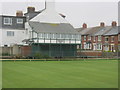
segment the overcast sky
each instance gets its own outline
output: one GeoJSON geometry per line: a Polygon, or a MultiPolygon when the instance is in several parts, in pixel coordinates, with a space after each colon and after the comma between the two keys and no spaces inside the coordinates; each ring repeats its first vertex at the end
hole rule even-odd
{"type": "MultiPolygon", "coordinates": [[[[66,15],[66,19],[75,27],[81,27],[83,23],[87,23],[88,25],[88,27],[98,26],[100,22],[105,22],[106,25],[111,25],[112,20],[113,21],[117,21],[118,19],[118,0],[103,0],[105,1],[99,0],[68,0],[62,0],[64,1],[59,0],[55,0],[55,7],[57,12],[66,15]]],[[[44,0],[26,0],[26,3],[25,0],[1,0],[0,7],[0,14],[7,15],[15,15],[15,14],[17,10],[21,10],[25,13],[27,10],[26,8],[29,6],[34,6],[36,9],[36,11],[44,9],[45,5],[44,0]]]]}

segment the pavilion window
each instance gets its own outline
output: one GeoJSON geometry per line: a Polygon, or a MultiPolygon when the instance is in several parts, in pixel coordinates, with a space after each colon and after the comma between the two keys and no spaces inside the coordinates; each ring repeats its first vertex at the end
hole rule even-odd
{"type": "Polygon", "coordinates": [[[61,38],[64,39],[65,37],[65,35],[63,34],[61,34],[61,38]]]}
{"type": "Polygon", "coordinates": [[[66,39],[69,39],[69,34],[66,34],[66,39]]]}
{"type": "Polygon", "coordinates": [[[44,34],[45,38],[47,38],[47,34],[44,34]]]}
{"type": "Polygon", "coordinates": [[[76,39],[81,39],[81,36],[80,35],[76,35],[76,39]]]}
{"type": "Polygon", "coordinates": [[[53,39],[53,34],[50,34],[50,38],[53,39]]]}
{"type": "Polygon", "coordinates": [[[56,34],[58,39],[59,37],[60,39],[60,34],[56,34]]]}
{"type": "Polygon", "coordinates": [[[44,38],[44,33],[39,33],[39,37],[41,38],[44,38]]]}
{"type": "Polygon", "coordinates": [[[66,39],[66,34],[64,34],[64,39],[66,39]]]}
{"type": "Polygon", "coordinates": [[[72,39],[72,35],[70,33],[69,35],[69,39],[72,39]]]}
{"type": "Polygon", "coordinates": [[[77,37],[74,35],[72,35],[72,39],[75,39],[77,37]]]}
{"type": "Polygon", "coordinates": [[[56,34],[51,34],[51,39],[56,39],[56,34]]]}
{"type": "Polygon", "coordinates": [[[42,38],[46,37],[45,36],[44,32],[43,34],[42,32],[42,38]]]}
{"type": "Polygon", "coordinates": [[[48,38],[50,39],[51,38],[51,34],[48,34],[48,38]]]}
{"type": "Polygon", "coordinates": [[[81,35],[77,35],[80,37],[78,39],[82,40],[81,39],[81,35]]]}

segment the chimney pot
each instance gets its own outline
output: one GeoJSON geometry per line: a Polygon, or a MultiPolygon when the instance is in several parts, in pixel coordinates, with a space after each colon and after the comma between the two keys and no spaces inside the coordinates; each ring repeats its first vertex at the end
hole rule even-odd
{"type": "Polygon", "coordinates": [[[100,24],[101,27],[104,27],[105,25],[104,21],[103,23],[102,21],[100,24]]]}
{"type": "Polygon", "coordinates": [[[85,23],[84,22],[82,27],[84,28],[87,28],[87,24],[85,23]]]}
{"type": "Polygon", "coordinates": [[[21,11],[17,11],[16,14],[16,16],[20,17],[23,16],[23,12],[21,11]]]}
{"type": "Polygon", "coordinates": [[[35,7],[28,7],[27,10],[28,13],[32,13],[35,12],[35,7]]]}
{"type": "Polygon", "coordinates": [[[117,26],[117,22],[115,21],[113,21],[112,24],[112,26],[117,26]]]}

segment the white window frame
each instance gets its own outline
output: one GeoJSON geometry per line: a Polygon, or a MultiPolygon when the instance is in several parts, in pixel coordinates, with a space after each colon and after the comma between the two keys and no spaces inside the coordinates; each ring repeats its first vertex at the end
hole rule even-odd
{"type": "Polygon", "coordinates": [[[86,41],[87,37],[88,36],[83,36],[84,41],[86,41]]]}
{"type": "Polygon", "coordinates": [[[98,41],[101,41],[102,37],[100,36],[98,36],[98,41]]]}
{"type": "Polygon", "coordinates": [[[96,36],[93,36],[93,41],[96,41],[96,36]]]}
{"type": "Polygon", "coordinates": [[[102,44],[97,44],[97,50],[102,50],[102,44]]]}
{"type": "Polygon", "coordinates": [[[88,36],[88,40],[91,40],[91,36],[88,36]]]}
{"type": "Polygon", "coordinates": [[[21,18],[17,18],[17,24],[23,24],[23,19],[21,18]]]}
{"type": "Polygon", "coordinates": [[[45,38],[45,34],[43,33],[39,33],[39,37],[41,38],[45,38]]]}
{"type": "Polygon", "coordinates": [[[15,36],[15,32],[13,31],[7,31],[7,36],[10,37],[8,36],[12,37],[15,36]]]}
{"type": "Polygon", "coordinates": [[[6,17],[4,17],[4,25],[12,25],[12,18],[6,17]],[[8,22],[5,21],[8,20],[8,22]]]}
{"type": "Polygon", "coordinates": [[[111,42],[114,42],[115,38],[114,36],[111,36],[111,42]]]}
{"type": "Polygon", "coordinates": [[[66,39],[69,39],[69,34],[66,34],[66,39]]]}
{"type": "Polygon", "coordinates": [[[118,39],[120,42],[120,35],[118,35],[118,39]]]}
{"type": "Polygon", "coordinates": [[[61,39],[64,39],[65,38],[65,34],[61,34],[61,39]]]}
{"type": "Polygon", "coordinates": [[[51,33],[50,38],[52,39],[56,39],[56,34],[55,33],[51,33]]]}

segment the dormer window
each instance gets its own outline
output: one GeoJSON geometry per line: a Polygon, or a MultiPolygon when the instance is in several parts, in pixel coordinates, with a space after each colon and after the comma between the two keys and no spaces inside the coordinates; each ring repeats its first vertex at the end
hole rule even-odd
{"type": "Polygon", "coordinates": [[[12,18],[6,17],[4,19],[4,24],[7,25],[12,25],[12,18]]]}
{"type": "Polygon", "coordinates": [[[19,18],[17,18],[17,24],[23,24],[23,19],[19,18]]]}

